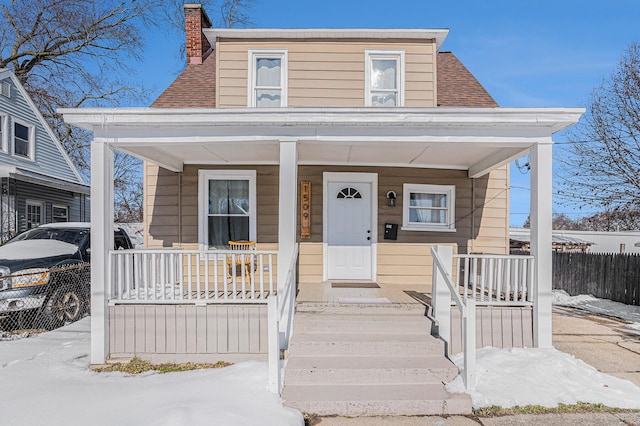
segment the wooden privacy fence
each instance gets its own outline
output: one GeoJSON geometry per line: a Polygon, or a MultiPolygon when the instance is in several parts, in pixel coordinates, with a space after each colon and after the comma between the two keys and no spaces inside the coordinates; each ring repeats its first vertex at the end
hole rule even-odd
{"type": "Polygon", "coordinates": [[[596,297],[612,300],[630,305],[640,305],[640,254],[602,254],[580,253],[569,253],[553,252],[553,288],[566,290],[570,295],[590,294],[596,297]]]}

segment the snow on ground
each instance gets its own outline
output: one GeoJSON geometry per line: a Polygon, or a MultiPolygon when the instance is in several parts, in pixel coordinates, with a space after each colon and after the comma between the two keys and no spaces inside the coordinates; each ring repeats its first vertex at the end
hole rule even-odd
{"type": "Polygon", "coordinates": [[[565,290],[553,290],[553,304],[555,305],[572,307],[597,314],[601,314],[621,319],[633,323],[626,326],[633,330],[640,330],[640,306],[628,305],[610,300],[606,299],[599,299],[589,295],[584,295],[570,296],[565,290]]]}
{"type": "Polygon", "coordinates": [[[89,370],[90,321],[88,317],[78,322],[54,331],[19,340],[0,342],[0,381],[3,391],[0,400],[0,422],[3,426],[18,425],[54,425],[85,424],[94,426],[105,425],[167,426],[228,425],[304,425],[303,419],[298,411],[283,407],[280,398],[266,391],[267,375],[267,364],[258,362],[242,362],[227,368],[163,374],[150,373],[139,375],[128,375],[121,373],[97,373],[89,370]]]}
{"type": "MultiPolygon", "coordinates": [[[[500,349],[487,347],[477,350],[476,390],[469,392],[475,408],[494,406],[508,407],[530,405],[539,405],[547,407],[556,407],[560,403],[566,404],[587,403],[601,403],[611,407],[630,408],[640,409],[640,388],[630,382],[602,373],[573,356],[554,349],[537,349],[525,348],[500,349]]],[[[458,393],[465,392],[462,376],[458,377],[446,386],[448,391],[458,393]]],[[[457,354],[453,360],[459,368],[463,369],[463,354],[457,354]]]]}
{"type": "MultiPolygon", "coordinates": [[[[479,408],[493,405],[507,407],[529,405],[540,405],[553,408],[560,403],[566,404],[587,403],[600,403],[613,407],[640,409],[640,389],[630,382],[599,372],[594,368],[571,355],[552,349],[524,349],[516,348],[508,349],[484,348],[477,351],[477,371],[476,380],[478,384],[475,390],[470,392],[474,408],[479,408]]],[[[553,290],[554,305],[573,307],[593,313],[615,317],[631,323],[625,327],[629,330],[640,331],[640,306],[632,306],[587,295],[571,296],[563,290],[553,290]]],[[[446,386],[449,391],[458,393],[465,392],[462,376],[458,377],[446,386]]],[[[453,361],[462,369],[463,365],[462,353],[453,357],[453,361]]]]}

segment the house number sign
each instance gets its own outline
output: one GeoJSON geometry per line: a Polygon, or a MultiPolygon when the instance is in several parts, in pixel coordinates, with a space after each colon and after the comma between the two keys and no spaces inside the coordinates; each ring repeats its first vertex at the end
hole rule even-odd
{"type": "Polygon", "coordinates": [[[311,183],[307,181],[301,181],[301,205],[300,209],[301,219],[301,239],[310,239],[310,214],[311,192],[311,183]]]}

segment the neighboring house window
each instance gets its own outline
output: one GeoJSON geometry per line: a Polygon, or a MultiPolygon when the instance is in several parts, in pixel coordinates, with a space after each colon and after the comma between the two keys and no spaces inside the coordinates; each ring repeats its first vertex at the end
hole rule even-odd
{"type": "Polygon", "coordinates": [[[287,50],[249,50],[248,95],[248,107],[287,107],[287,50]]]}
{"type": "Polygon", "coordinates": [[[403,184],[403,230],[429,231],[455,232],[455,186],[451,185],[435,185],[403,184]]]}
{"type": "Polygon", "coordinates": [[[228,247],[228,241],[249,240],[256,241],[256,172],[251,170],[225,171],[215,170],[201,170],[199,174],[199,210],[200,214],[199,241],[205,248],[221,248],[228,247]]]}
{"type": "Polygon", "coordinates": [[[43,222],[43,203],[35,201],[26,201],[26,211],[27,229],[31,229],[40,226],[43,222]]]}
{"type": "Polygon", "coordinates": [[[365,53],[366,58],[365,79],[366,93],[365,106],[387,107],[393,107],[404,106],[404,51],[379,51],[367,50],[365,53]]]}
{"type": "Polygon", "coordinates": [[[68,222],[68,207],[63,205],[55,205],[55,203],[52,207],[52,222],[55,223],[64,222],[68,222]]]}
{"type": "Polygon", "coordinates": [[[14,120],[14,135],[13,154],[16,156],[23,157],[29,159],[33,159],[34,133],[34,126],[14,120]]]}
{"type": "Polygon", "coordinates": [[[9,121],[7,116],[0,114],[0,150],[6,152],[7,152],[8,140],[8,132],[9,134],[8,123],[9,121]]]}

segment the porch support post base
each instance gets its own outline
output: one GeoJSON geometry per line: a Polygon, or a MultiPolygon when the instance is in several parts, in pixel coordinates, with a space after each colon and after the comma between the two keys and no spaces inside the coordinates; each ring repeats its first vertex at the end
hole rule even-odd
{"type": "Polygon", "coordinates": [[[535,259],[535,268],[533,292],[533,335],[535,347],[546,348],[552,347],[552,147],[551,143],[539,143],[532,146],[531,153],[531,252],[535,259]]]}

